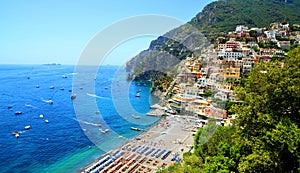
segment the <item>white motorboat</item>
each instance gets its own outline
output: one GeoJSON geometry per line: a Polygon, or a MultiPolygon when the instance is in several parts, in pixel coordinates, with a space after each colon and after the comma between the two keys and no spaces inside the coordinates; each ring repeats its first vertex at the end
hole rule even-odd
{"type": "Polygon", "coordinates": [[[132,114],[132,117],[135,119],[140,119],[140,116],[136,116],[132,114]]]}
{"type": "Polygon", "coordinates": [[[53,101],[51,100],[46,101],[50,104],[53,104],[53,101]]]}
{"type": "Polygon", "coordinates": [[[29,125],[24,127],[26,131],[27,130],[28,130],[32,127],[29,125]]]}
{"type": "Polygon", "coordinates": [[[17,115],[21,115],[23,113],[21,111],[17,111],[13,114],[17,115]]]}
{"type": "Polygon", "coordinates": [[[18,131],[12,132],[12,133],[17,139],[20,135],[20,133],[18,131]]]}

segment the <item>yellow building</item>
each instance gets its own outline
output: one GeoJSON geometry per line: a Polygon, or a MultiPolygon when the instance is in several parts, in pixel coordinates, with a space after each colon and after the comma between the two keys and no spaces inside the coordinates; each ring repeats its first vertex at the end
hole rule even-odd
{"type": "Polygon", "coordinates": [[[240,68],[227,68],[225,69],[220,69],[219,72],[219,79],[222,80],[230,79],[237,80],[240,78],[240,68]]]}

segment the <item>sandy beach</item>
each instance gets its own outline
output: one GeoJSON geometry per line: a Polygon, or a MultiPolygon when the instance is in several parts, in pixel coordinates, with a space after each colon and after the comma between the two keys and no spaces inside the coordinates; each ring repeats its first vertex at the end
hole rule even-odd
{"type": "Polygon", "coordinates": [[[191,130],[194,127],[187,117],[172,115],[161,119],[157,124],[137,137],[132,139],[122,146],[103,155],[78,172],[92,173],[95,172],[127,172],[131,173],[146,172],[155,172],[158,168],[167,166],[172,164],[172,163],[181,161],[184,153],[190,150],[193,144],[193,138],[191,130]]]}

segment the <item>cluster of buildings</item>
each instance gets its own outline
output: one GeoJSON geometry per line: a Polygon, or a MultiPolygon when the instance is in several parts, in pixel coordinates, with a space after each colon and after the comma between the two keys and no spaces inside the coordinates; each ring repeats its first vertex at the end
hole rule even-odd
{"type": "Polygon", "coordinates": [[[256,63],[261,62],[268,62],[274,60],[283,60],[286,54],[285,51],[295,45],[299,44],[300,38],[300,25],[293,25],[277,23],[272,23],[269,28],[251,28],[241,25],[237,26],[235,31],[229,33],[223,37],[218,37],[213,47],[206,50],[204,54],[194,56],[182,61],[178,70],[179,74],[176,79],[172,82],[165,95],[167,99],[166,104],[167,108],[180,114],[195,116],[202,119],[214,118],[219,120],[220,124],[225,125],[229,115],[225,107],[228,102],[234,102],[238,104],[239,100],[232,90],[239,84],[242,76],[248,74],[256,63]]]}

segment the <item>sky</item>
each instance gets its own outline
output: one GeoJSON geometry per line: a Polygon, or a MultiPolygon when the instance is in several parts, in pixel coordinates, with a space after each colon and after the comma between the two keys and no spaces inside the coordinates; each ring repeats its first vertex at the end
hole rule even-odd
{"type": "MultiPolygon", "coordinates": [[[[203,9],[204,6],[214,0],[187,0],[183,1],[175,0],[113,0],[106,1],[102,0],[91,0],[87,1],[79,0],[46,0],[42,1],[34,0],[26,0],[22,1],[10,0],[0,0],[0,64],[42,64],[46,63],[77,64],[81,54],[89,42],[93,37],[106,28],[119,21],[136,16],[152,14],[172,17],[182,21],[187,22],[203,9]]],[[[127,40],[116,46],[107,56],[104,64],[120,65],[135,55],[139,52],[148,48],[150,41],[155,39],[159,35],[148,35],[127,40]]]]}

